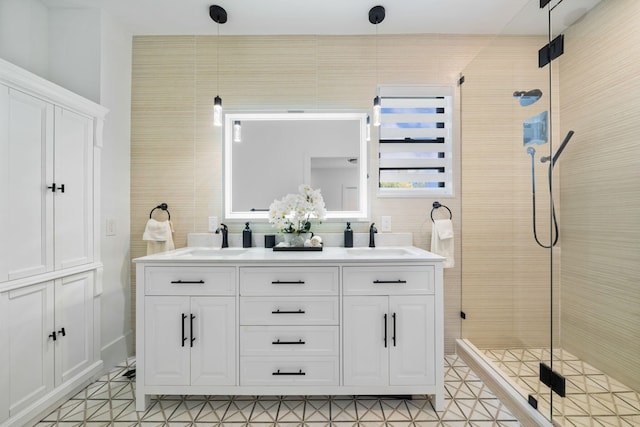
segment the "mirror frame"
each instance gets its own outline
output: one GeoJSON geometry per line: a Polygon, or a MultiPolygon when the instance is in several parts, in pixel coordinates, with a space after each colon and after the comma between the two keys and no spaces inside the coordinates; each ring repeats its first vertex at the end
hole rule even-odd
{"type": "MultiPolygon", "coordinates": [[[[224,129],[223,162],[223,210],[225,221],[245,221],[268,222],[268,212],[262,211],[233,211],[232,201],[233,184],[232,179],[233,173],[233,121],[264,121],[333,120],[358,120],[360,129],[359,152],[360,160],[358,174],[359,189],[358,202],[359,210],[349,211],[327,211],[326,222],[334,220],[369,221],[368,157],[367,124],[368,112],[350,110],[352,111],[338,111],[320,112],[316,111],[304,112],[299,111],[291,112],[264,111],[254,112],[225,112],[224,129]]],[[[283,197],[283,194],[275,198],[283,197]]]]}

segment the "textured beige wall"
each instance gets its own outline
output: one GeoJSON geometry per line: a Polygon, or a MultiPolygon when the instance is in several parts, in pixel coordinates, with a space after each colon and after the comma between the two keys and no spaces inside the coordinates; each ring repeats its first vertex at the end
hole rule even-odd
{"type": "Polygon", "coordinates": [[[562,242],[561,305],[562,347],[636,390],[640,390],[640,104],[638,96],[640,92],[640,3],[636,0],[605,0],[565,35],[565,55],[560,58],[561,86],[560,112],[562,133],[575,130],[575,136],[561,156],[562,242]]]}
{"type": "MultiPolygon", "coordinates": [[[[462,236],[462,309],[467,317],[462,323],[462,336],[481,348],[496,348],[508,346],[548,346],[550,336],[549,251],[536,245],[532,232],[532,200],[531,159],[523,145],[522,121],[544,111],[549,111],[551,96],[548,68],[538,69],[538,49],[546,43],[545,37],[519,36],[499,36],[464,70],[465,82],[462,88],[462,236]],[[523,108],[513,96],[514,91],[541,89],[544,95],[537,103],[523,108]]],[[[551,143],[535,147],[537,230],[540,241],[549,245],[549,196],[546,165],[540,163],[539,158],[550,153],[551,143]]]]}
{"type": "MultiPolygon", "coordinates": [[[[150,210],[161,202],[168,203],[175,229],[176,247],[185,246],[188,232],[206,232],[208,215],[222,217],[221,130],[211,126],[211,104],[218,85],[225,109],[370,109],[377,84],[418,84],[455,85],[459,73],[488,41],[489,37],[423,35],[381,36],[285,36],[265,37],[155,36],[135,37],[133,42],[131,197],[131,258],[145,255],[145,245],[140,239],[150,210]]],[[[379,223],[381,215],[391,215],[393,232],[413,232],[415,246],[429,249],[431,226],[429,215],[434,198],[375,198],[377,143],[372,142],[370,149],[370,189],[373,221],[379,223]]],[[[457,267],[445,271],[445,343],[447,352],[452,352],[454,340],[460,336],[460,245],[456,251],[457,267]]],[[[438,199],[453,211],[456,239],[460,243],[460,181],[456,179],[456,198],[438,199]]],[[[317,231],[342,231],[345,225],[324,223],[317,231]]],[[[369,224],[356,224],[355,232],[365,232],[369,224]]],[[[229,224],[232,232],[240,232],[242,224],[229,224]]],[[[271,230],[268,226],[252,225],[255,231],[271,230]]],[[[454,152],[459,154],[459,138],[456,134],[454,152]]]]}

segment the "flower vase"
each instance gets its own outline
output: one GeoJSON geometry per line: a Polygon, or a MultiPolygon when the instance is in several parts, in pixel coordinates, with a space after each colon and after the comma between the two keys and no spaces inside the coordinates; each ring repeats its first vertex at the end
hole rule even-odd
{"type": "Polygon", "coordinates": [[[303,247],[306,240],[310,238],[313,234],[310,232],[305,232],[301,233],[284,233],[284,240],[285,244],[291,247],[303,247]]]}

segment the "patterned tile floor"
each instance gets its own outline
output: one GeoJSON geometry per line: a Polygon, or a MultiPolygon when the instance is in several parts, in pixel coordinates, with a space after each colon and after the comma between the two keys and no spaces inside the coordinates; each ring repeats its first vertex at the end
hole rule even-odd
{"type": "Polygon", "coordinates": [[[36,425],[40,427],[65,426],[82,426],[215,427],[222,426],[237,427],[244,426],[323,427],[327,426],[400,427],[408,426],[423,427],[447,426],[452,427],[515,427],[521,425],[493,394],[457,356],[446,356],[445,365],[445,411],[436,412],[427,398],[408,400],[358,396],[220,396],[160,396],[153,400],[145,413],[137,413],[134,408],[134,396],[135,382],[122,375],[135,366],[135,360],[131,359],[86,388],[52,412],[36,425]]]}
{"type": "MultiPolygon", "coordinates": [[[[619,427],[640,426],[640,393],[627,387],[564,350],[554,350],[553,370],[566,377],[566,398],[553,394],[553,420],[556,424],[569,427],[580,426],[598,427],[605,426],[615,426],[619,427]]],[[[480,351],[486,356],[504,373],[517,383],[526,395],[531,394],[538,400],[539,410],[545,416],[549,416],[551,406],[549,389],[538,380],[539,362],[544,361],[548,366],[550,359],[549,349],[485,349],[480,351]]]]}

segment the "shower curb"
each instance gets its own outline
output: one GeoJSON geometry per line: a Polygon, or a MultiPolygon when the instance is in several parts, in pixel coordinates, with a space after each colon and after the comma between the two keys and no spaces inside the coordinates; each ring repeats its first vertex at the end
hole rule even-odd
{"type": "Polygon", "coordinates": [[[456,339],[456,353],[492,391],[499,399],[524,426],[531,427],[551,427],[555,426],[539,412],[528,404],[518,391],[515,385],[497,373],[490,363],[475,351],[475,347],[467,339],[456,339]]]}

